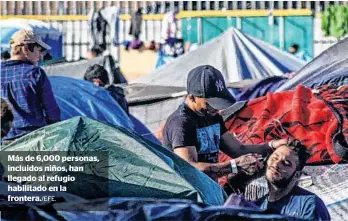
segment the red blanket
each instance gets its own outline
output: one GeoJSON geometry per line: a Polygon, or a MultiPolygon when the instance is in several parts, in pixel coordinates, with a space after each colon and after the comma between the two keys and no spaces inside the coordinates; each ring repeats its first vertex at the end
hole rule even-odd
{"type": "MultiPolygon", "coordinates": [[[[311,156],[307,163],[327,161],[337,163],[341,161],[348,149],[347,143],[348,141],[348,86],[344,86],[337,88],[332,88],[325,86],[313,91],[300,85],[295,90],[277,93],[269,93],[265,96],[250,101],[238,112],[232,115],[226,120],[225,124],[230,133],[233,133],[243,144],[259,144],[267,142],[273,139],[277,139],[291,137],[300,140],[307,148],[311,156]]],[[[218,160],[221,162],[231,159],[226,155],[221,153],[218,160]]]]}

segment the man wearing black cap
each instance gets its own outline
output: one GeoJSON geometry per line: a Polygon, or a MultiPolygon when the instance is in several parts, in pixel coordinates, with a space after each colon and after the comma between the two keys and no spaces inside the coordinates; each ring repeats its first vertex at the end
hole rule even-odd
{"type": "Polygon", "coordinates": [[[222,110],[227,108],[234,104],[235,100],[228,90],[221,72],[209,65],[204,65],[197,67],[190,71],[187,81],[187,88],[188,94],[183,104],[168,118],[163,130],[163,144],[172,149],[175,153],[212,178],[215,179],[225,175],[243,173],[250,175],[254,174],[263,164],[257,160],[261,157],[281,145],[287,141],[281,140],[272,142],[272,147],[266,144],[262,145],[243,145],[226,130],[222,117],[219,115],[218,110],[222,110]],[[219,149],[234,159],[229,162],[218,163],[218,153],[219,149]]]}

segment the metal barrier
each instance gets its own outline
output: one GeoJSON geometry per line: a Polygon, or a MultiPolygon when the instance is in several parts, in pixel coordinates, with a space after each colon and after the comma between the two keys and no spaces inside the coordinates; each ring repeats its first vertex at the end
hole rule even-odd
{"type": "Polygon", "coordinates": [[[309,9],[315,12],[320,12],[330,5],[348,4],[348,1],[1,1],[1,14],[4,15],[86,15],[91,8],[98,9],[109,6],[117,6],[122,8],[122,13],[127,14],[140,7],[144,8],[144,14],[162,14],[169,10],[184,11],[219,10],[255,10],[290,9],[309,9]]]}
{"type": "MultiPolygon", "coordinates": [[[[309,9],[313,12],[319,12],[330,5],[335,4],[344,4],[348,5],[348,1],[287,1],[283,2],[263,1],[258,2],[240,1],[203,1],[199,2],[195,1],[160,1],[75,1],[1,1],[1,13],[2,17],[22,16],[26,18],[45,20],[53,27],[63,31],[64,35],[64,44],[63,53],[68,61],[77,60],[84,56],[88,49],[90,42],[88,35],[87,13],[92,8],[99,9],[103,7],[111,6],[115,5],[121,8],[119,39],[120,41],[129,40],[128,32],[130,25],[129,14],[139,7],[143,7],[145,11],[140,39],[144,41],[160,41],[161,25],[161,20],[164,12],[169,10],[180,11],[179,16],[185,16],[189,19],[193,15],[203,17],[208,15],[212,15],[236,17],[247,16],[255,13],[260,16],[267,16],[271,11],[275,12],[298,13],[304,11],[308,14],[305,9],[309,9]],[[297,9],[295,10],[281,10],[283,9],[297,9]]],[[[117,59],[117,48],[110,45],[111,40],[107,38],[109,51],[117,59]]],[[[182,24],[179,19],[179,31],[182,24]]],[[[286,16],[284,13],[277,16],[286,16]]]]}

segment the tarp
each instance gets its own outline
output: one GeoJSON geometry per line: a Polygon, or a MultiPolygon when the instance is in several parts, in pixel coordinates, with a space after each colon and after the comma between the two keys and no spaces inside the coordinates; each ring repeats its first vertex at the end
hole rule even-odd
{"type": "Polygon", "coordinates": [[[83,60],[72,62],[66,62],[54,63],[46,65],[42,67],[45,71],[48,76],[60,76],[69,77],[77,79],[84,79],[84,75],[86,71],[89,67],[93,65],[98,64],[104,67],[108,73],[109,83],[127,83],[124,77],[115,63],[111,55],[107,55],[105,56],[99,56],[95,58],[87,60],[83,60]]]}
{"type": "MultiPolygon", "coordinates": [[[[15,203],[10,204],[12,205],[2,203],[0,207],[2,210],[2,220],[29,220],[27,221],[47,220],[86,221],[112,220],[133,221],[144,220],[148,221],[163,220],[179,221],[184,220],[198,221],[219,220],[296,220],[298,219],[286,217],[282,215],[263,212],[256,208],[236,205],[230,206],[207,206],[187,200],[177,199],[146,199],[144,198],[117,197],[113,198],[92,200],[85,202],[54,203],[39,207],[22,206],[15,203]],[[9,208],[13,209],[11,211],[5,210],[9,208]]],[[[236,196],[237,200],[241,197],[236,196]]]]}
{"type": "Polygon", "coordinates": [[[78,116],[84,116],[110,124],[120,126],[129,129],[134,129],[134,125],[128,116],[110,94],[105,89],[96,86],[90,82],[66,77],[49,77],[53,93],[61,111],[61,119],[63,120],[78,116]]]}
{"type": "Polygon", "coordinates": [[[348,85],[348,57],[347,53],[348,49],[348,37],[339,42],[323,52],[299,71],[293,78],[289,80],[276,90],[279,91],[283,91],[293,89],[300,84],[304,85],[308,87],[317,87],[325,84],[338,85],[348,85]]]}
{"type": "Polygon", "coordinates": [[[234,96],[237,102],[238,101],[243,101],[257,98],[263,96],[265,96],[268,92],[272,92],[276,91],[279,87],[287,81],[288,81],[288,78],[284,77],[276,76],[272,76],[274,77],[269,77],[258,82],[250,86],[246,89],[235,95],[234,96]]]}
{"type": "MultiPolygon", "coordinates": [[[[134,133],[121,127],[108,125],[102,123],[85,117],[77,117],[41,128],[20,138],[7,146],[3,147],[2,151],[64,151],[69,156],[74,153],[70,151],[95,151],[108,153],[108,173],[100,173],[97,169],[94,173],[93,179],[85,179],[83,183],[76,182],[72,184],[72,188],[68,188],[68,192],[86,199],[106,197],[116,197],[169,198],[187,199],[211,205],[223,205],[225,198],[225,193],[215,182],[206,175],[196,169],[171,151],[161,146],[149,141],[134,133]],[[102,187],[108,185],[108,190],[102,187]]],[[[60,174],[63,172],[52,172],[51,175],[60,174]]],[[[31,183],[35,186],[35,181],[31,183]]]]}
{"type": "Polygon", "coordinates": [[[59,30],[49,26],[49,24],[38,20],[21,19],[17,18],[15,19],[6,19],[0,21],[1,33],[1,50],[9,50],[10,48],[9,41],[12,35],[17,31],[21,29],[32,30],[41,37],[44,42],[51,46],[51,50],[49,52],[53,58],[61,58],[63,50],[63,38],[62,40],[63,34],[59,30]]]}
{"type": "Polygon", "coordinates": [[[61,112],[61,119],[64,120],[77,116],[84,116],[110,124],[123,127],[135,131],[144,137],[154,142],[158,142],[156,138],[152,134],[139,120],[132,115],[128,116],[121,107],[109,93],[108,91],[93,84],[87,81],[64,77],[48,77],[52,86],[53,93],[56,99],[61,112]]]}
{"type": "Polygon", "coordinates": [[[161,67],[150,74],[132,81],[131,83],[140,83],[152,85],[174,86],[185,87],[187,76],[190,70],[199,65],[212,65],[222,72],[227,84],[245,79],[261,79],[272,76],[282,76],[284,73],[298,70],[306,63],[292,55],[262,41],[247,35],[234,28],[230,28],[224,33],[218,37],[204,44],[194,51],[188,53],[181,56],[174,61],[161,67]]]}
{"type": "MultiPolygon", "coordinates": [[[[184,200],[157,200],[134,198],[114,198],[106,200],[101,200],[78,204],[79,208],[87,208],[91,205],[102,208],[108,208],[108,211],[94,212],[87,212],[85,211],[79,212],[59,211],[58,214],[70,221],[83,221],[87,219],[92,220],[104,220],[106,216],[110,220],[135,220],[133,221],[142,220],[150,221],[153,220],[169,220],[174,221],[189,220],[193,221],[224,220],[294,220],[281,215],[271,214],[267,214],[255,209],[239,207],[240,206],[229,206],[225,207],[221,206],[204,206],[184,200]]],[[[76,204],[65,203],[53,205],[56,209],[76,206],[76,204]]]]}

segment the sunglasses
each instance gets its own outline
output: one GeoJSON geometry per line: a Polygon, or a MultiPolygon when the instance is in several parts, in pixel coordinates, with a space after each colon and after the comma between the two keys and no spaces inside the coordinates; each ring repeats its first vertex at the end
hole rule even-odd
{"type": "Polygon", "coordinates": [[[40,45],[36,43],[35,46],[39,48],[40,52],[43,56],[47,53],[47,50],[40,45]]]}
{"type": "MultiPolygon", "coordinates": [[[[39,44],[37,43],[29,43],[31,44],[27,44],[30,51],[33,51],[35,47],[38,47],[42,56],[44,56],[47,52],[48,51],[39,44]]],[[[20,46],[24,46],[24,44],[20,44],[22,45],[17,45],[20,46]]]]}

